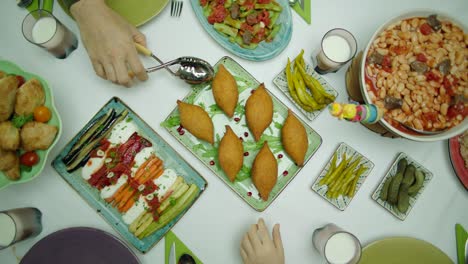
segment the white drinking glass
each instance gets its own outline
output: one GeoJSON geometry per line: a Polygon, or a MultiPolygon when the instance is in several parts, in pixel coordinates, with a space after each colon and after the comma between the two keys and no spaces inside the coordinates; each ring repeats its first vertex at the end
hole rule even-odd
{"type": "Polygon", "coordinates": [[[24,19],[22,25],[22,31],[25,38],[30,42],[45,49],[56,57],[62,59],[68,57],[74,49],[75,50],[78,46],[78,41],[74,33],[62,24],[57,18],[47,11],[41,9],[30,12],[24,19]]]}
{"type": "Polygon", "coordinates": [[[312,238],[314,247],[329,264],[356,264],[360,260],[361,254],[361,245],[358,239],[352,234],[335,225],[330,223],[321,228],[315,230],[312,238]]]}
{"type": "Polygon", "coordinates": [[[349,61],[356,55],[357,49],[357,44],[356,40],[352,34],[348,31],[344,29],[340,28],[336,28],[327,32],[322,39],[321,44],[321,48],[316,57],[316,64],[315,71],[320,74],[324,74],[338,71],[340,67],[347,63],[349,61]]]}
{"type": "Polygon", "coordinates": [[[20,241],[37,236],[42,230],[42,222],[41,224],[42,213],[38,209],[34,208],[20,208],[4,211],[0,211],[0,250],[8,247],[20,241]]]}

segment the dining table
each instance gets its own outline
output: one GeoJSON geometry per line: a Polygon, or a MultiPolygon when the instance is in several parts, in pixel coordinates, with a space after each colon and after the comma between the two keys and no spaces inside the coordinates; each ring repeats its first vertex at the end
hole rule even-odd
{"type": "MultiPolygon", "coordinates": [[[[390,19],[408,11],[418,9],[429,9],[447,14],[468,26],[468,0],[441,1],[437,0],[351,1],[341,0],[311,1],[311,24],[307,23],[292,10],[292,37],[286,48],[275,57],[265,61],[251,61],[236,56],[221,46],[206,32],[197,18],[188,0],[184,0],[184,5],[180,17],[170,16],[170,4],[160,13],[138,29],[146,35],[148,48],[162,60],[167,61],[183,56],[201,57],[213,65],[224,56],[230,56],[258,80],[265,83],[266,88],[317,132],[322,137],[322,144],[306,165],[265,211],[259,212],[252,208],[230,189],[207,167],[160,125],[176,106],[176,101],[185,97],[192,89],[190,85],[162,70],[149,74],[149,79],[143,82],[135,81],[131,88],[122,87],[102,79],[95,74],[84,45],[80,39],[77,49],[65,59],[57,59],[42,49],[26,41],[22,34],[21,24],[28,10],[18,7],[12,0],[0,3],[0,60],[7,60],[16,64],[24,70],[42,77],[53,91],[55,104],[62,121],[61,137],[50,153],[42,174],[30,182],[10,186],[0,191],[0,210],[24,207],[37,207],[42,213],[43,231],[37,236],[0,251],[0,264],[16,263],[41,239],[56,231],[72,227],[90,227],[100,229],[119,237],[118,233],[66,183],[50,164],[61,150],[104,104],[114,96],[126,103],[196,170],[208,181],[207,189],[171,230],[205,263],[241,263],[240,242],[245,233],[259,218],[263,218],[269,228],[279,222],[284,247],[286,263],[324,263],[320,253],[313,248],[312,237],[314,230],[328,223],[333,223],[356,236],[364,247],[374,241],[389,237],[411,237],[427,241],[442,250],[455,262],[457,258],[455,228],[457,222],[468,229],[468,192],[460,182],[452,168],[447,140],[432,142],[419,142],[401,138],[383,137],[360,124],[337,119],[324,110],[314,121],[307,120],[294,104],[271,82],[284,68],[288,58],[292,59],[303,49],[306,63],[313,65],[313,58],[319,49],[323,34],[334,28],[344,28],[355,36],[359,50],[363,50],[378,27],[390,19]],[[375,166],[345,211],[337,209],[311,189],[312,185],[338,146],[342,141],[372,161],[375,166]],[[433,173],[433,177],[404,221],[395,217],[372,199],[372,195],[396,157],[402,151],[433,173]]],[[[349,101],[344,78],[348,64],[335,73],[321,75],[338,93],[337,102],[349,101]]],[[[143,264],[165,262],[164,238],[144,255],[129,245],[143,264]]],[[[56,3],[53,14],[79,38],[79,27],[56,3]]],[[[141,56],[144,65],[148,67],[158,65],[150,58],[141,56]]]]}

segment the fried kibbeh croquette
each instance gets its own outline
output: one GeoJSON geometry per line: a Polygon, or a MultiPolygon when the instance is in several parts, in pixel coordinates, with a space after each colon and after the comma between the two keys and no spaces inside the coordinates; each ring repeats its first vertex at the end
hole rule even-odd
{"type": "Polygon", "coordinates": [[[58,127],[42,123],[32,121],[34,122],[29,122],[25,124],[22,128],[20,132],[21,142],[22,147],[25,151],[40,150],[44,150],[48,149],[53,142],[58,131],[58,127]]]}
{"type": "Polygon", "coordinates": [[[252,133],[256,142],[259,140],[266,128],[268,128],[272,121],[273,115],[273,105],[272,98],[266,90],[263,82],[247,100],[245,108],[245,113],[247,124],[252,133]]]}
{"type": "Polygon", "coordinates": [[[15,109],[15,113],[19,115],[26,115],[33,114],[34,110],[39,106],[43,105],[45,102],[45,94],[42,86],[40,82],[36,79],[31,79],[24,84],[18,89],[16,97],[15,109]]]}
{"type": "Polygon", "coordinates": [[[241,169],[243,165],[243,153],[244,153],[242,141],[238,137],[231,128],[230,126],[226,125],[226,131],[223,137],[220,142],[218,150],[218,156],[219,162],[221,167],[228,177],[231,182],[234,182],[238,173],[241,169]]]}
{"type": "Polygon", "coordinates": [[[8,170],[14,166],[17,158],[18,158],[15,151],[9,151],[1,149],[0,150],[0,171],[4,171],[8,170]]]}
{"type": "Polygon", "coordinates": [[[16,158],[15,159],[13,163],[12,167],[4,171],[5,175],[11,180],[15,181],[19,179],[21,175],[20,174],[20,164],[19,157],[15,155],[16,158]]]}
{"type": "Polygon", "coordinates": [[[308,142],[307,133],[302,123],[296,117],[291,110],[288,110],[288,115],[285,121],[281,130],[281,136],[282,144],[286,153],[290,156],[297,166],[303,166],[305,157],[308,147],[308,142]]]}
{"type": "Polygon", "coordinates": [[[5,72],[1,71],[0,72],[0,79],[4,78],[6,76],[5,72]]]}
{"type": "Polygon", "coordinates": [[[20,146],[20,134],[19,129],[14,126],[12,122],[8,121],[5,121],[0,123],[0,148],[4,150],[17,150],[20,146]]]}
{"type": "Polygon", "coordinates": [[[14,76],[7,76],[9,77],[0,78],[0,122],[8,120],[14,110],[17,90],[18,83],[18,79],[14,76]]]}
{"type": "Polygon", "coordinates": [[[277,161],[275,157],[271,151],[266,140],[261,149],[256,156],[252,166],[251,173],[252,181],[255,186],[259,192],[261,198],[265,201],[267,201],[270,193],[277,181],[278,170],[278,166],[277,161]]]}
{"type": "Polygon", "coordinates": [[[224,112],[229,118],[233,117],[234,113],[238,100],[239,94],[237,84],[234,78],[230,72],[221,64],[218,69],[218,71],[215,76],[212,82],[212,90],[214,98],[216,103],[224,112]]]}
{"type": "Polygon", "coordinates": [[[211,144],[215,143],[214,142],[214,126],[211,119],[205,110],[199,106],[185,103],[179,100],[177,102],[180,115],[180,122],[183,127],[198,139],[204,140],[211,144]]]}

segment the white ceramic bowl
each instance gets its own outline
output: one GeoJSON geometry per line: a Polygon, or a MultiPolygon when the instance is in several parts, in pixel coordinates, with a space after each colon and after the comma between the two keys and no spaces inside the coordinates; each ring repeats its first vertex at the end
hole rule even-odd
{"type": "MultiPolygon", "coordinates": [[[[439,11],[424,9],[426,10],[415,10],[391,19],[378,28],[376,32],[374,33],[364,51],[361,63],[360,72],[360,80],[363,97],[366,103],[373,103],[367,91],[365,81],[365,67],[367,54],[373,42],[377,36],[389,26],[401,20],[416,17],[427,17],[432,14],[436,14],[440,20],[448,20],[460,27],[464,30],[465,34],[468,32],[467,27],[455,19],[439,11]]],[[[466,118],[462,123],[443,132],[435,135],[419,135],[409,134],[397,129],[382,118],[379,122],[382,125],[387,129],[395,134],[408,139],[418,141],[424,141],[428,142],[433,141],[438,141],[448,139],[458,135],[468,129],[468,119],[466,118]]]]}

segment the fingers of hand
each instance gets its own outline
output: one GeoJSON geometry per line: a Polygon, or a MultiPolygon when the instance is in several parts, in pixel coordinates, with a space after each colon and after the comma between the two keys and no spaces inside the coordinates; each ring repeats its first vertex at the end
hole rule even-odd
{"type": "Polygon", "coordinates": [[[146,47],[147,46],[146,37],[146,36],[137,29],[136,28],[132,26],[132,28],[133,40],[138,43],[146,47]]]}
{"type": "Polygon", "coordinates": [[[264,221],[262,218],[260,218],[257,225],[258,227],[258,234],[260,238],[262,243],[265,244],[271,244],[271,239],[268,230],[264,221]]]}
{"type": "Polygon", "coordinates": [[[109,62],[105,63],[103,63],[104,68],[106,77],[109,81],[116,83],[117,81],[116,72],[115,74],[114,66],[109,62]]]}
{"type": "Polygon", "coordinates": [[[254,225],[251,225],[251,227],[249,231],[248,232],[248,237],[254,250],[256,251],[259,250],[262,244],[258,236],[257,230],[258,232],[258,227],[255,223],[254,225]]]}
{"type": "Polygon", "coordinates": [[[113,63],[116,74],[117,79],[117,83],[124,86],[129,87],[131,86],[131,81],[126,64],[125,60],[121,59],[117,60],[113,60],[115,61],[113,63]]]}
{"type": "Polygon", "coordinates": [[[104,79],[106,79],[106,74],[103,66],[100,62],[96,61],[92,61],[92,64],[95,71],[98,76],[104,79]]]}
{"type": "Polygon", "coordinates": [[[281,237],[280,230],[280,225],[278,224],[276,224],[273,229],[272,236],[273,236],[273,240],[275,247],[282,257],[284,258],[284,251],[281,237]]]}
{"type": "Polygon", "coordinates": [[[148,79],[148,76],[146,70],[142,64],[137,54],[136,50],[132,51],[134,52],[131,52],[128,58],[128,63],[132,72],[134,73],[139,80],[144,81],[148,79]]]}
{"type": "Polygon", "coordinates": [[[253,248],[247,234],[245,234],[242,240],[241,245],[241,250],[244,250],[247,256],[248,255],[252,255],[253,253],[253,248]]]}
{"type": "Polygon", "coordinates": [[[244,264],[247,264],[248,262],[248,257],[246,251],[242,248],[241,247],[240,252],[241,256],[243,260],[244,264]]]}

